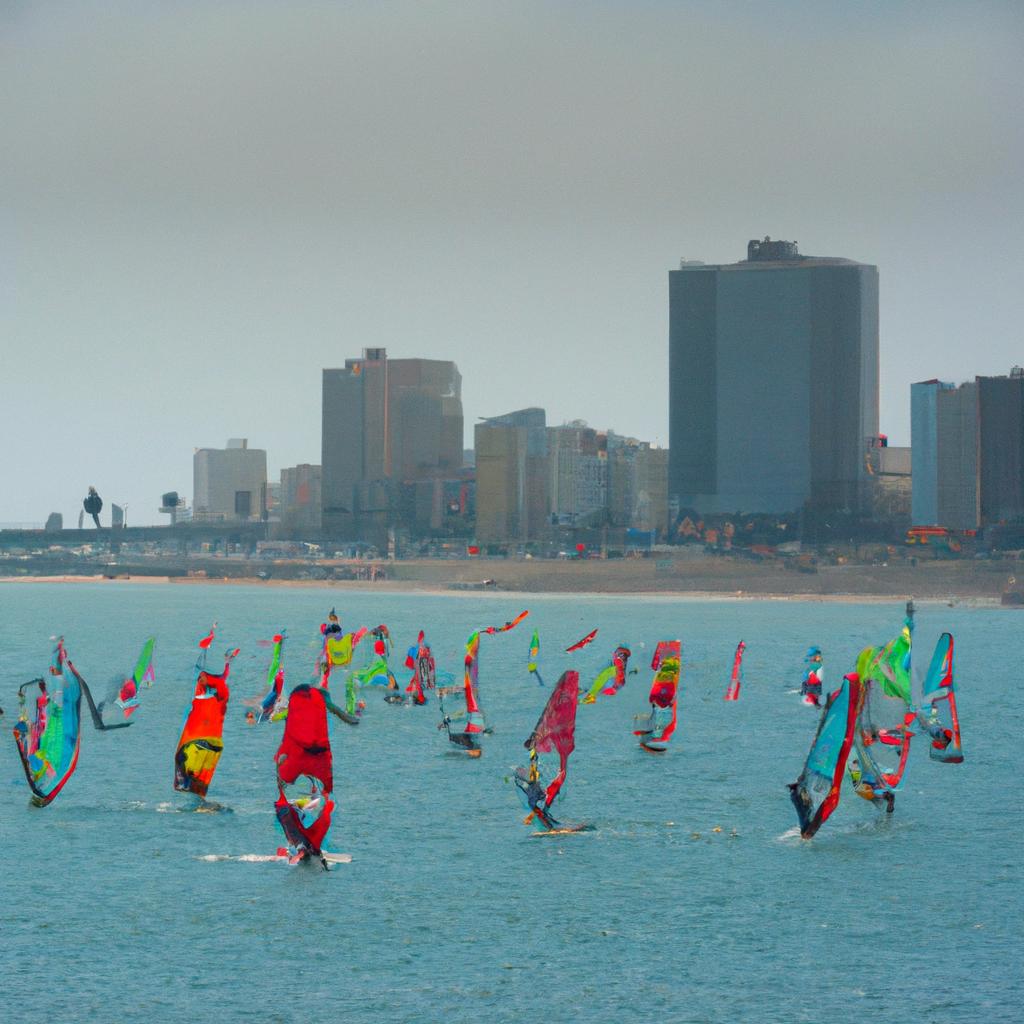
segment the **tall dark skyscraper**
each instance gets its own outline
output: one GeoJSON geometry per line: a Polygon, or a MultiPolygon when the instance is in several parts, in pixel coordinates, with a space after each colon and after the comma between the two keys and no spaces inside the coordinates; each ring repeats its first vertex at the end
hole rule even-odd
{"type": "Polygon", "coordinates": [[[808,504],[865,512],[870,504],[865,453],[878,433],[878,268],[846,259],[800,256],[796,242],[750,241],[747,260],[727,265],[684,264],[669,273],[670,315],[670,447],[669,492],[683,507],[703,514],[744,512],[790,513],[808,504]]]}

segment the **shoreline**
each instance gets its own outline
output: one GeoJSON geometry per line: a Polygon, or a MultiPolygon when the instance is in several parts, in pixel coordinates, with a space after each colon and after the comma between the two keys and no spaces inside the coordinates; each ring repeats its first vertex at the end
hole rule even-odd
{"type": "Polygon", "coordinates": [[[1002,608],[1000,596],[981,592],[961,592],[942,595],[899,591],[827,592],[792,589],[783,590],[671,588],[661,587],[656,589],[595,587],[593,579],[586,580],[587,586],[568,589],[495,587],[491,586],[467,587],[464,581],[440,581],[416,579],[398,579],[370,581],[352,580],[263,579],[255,576],[220,577],[191,577],[123,574],[112,578],[103,574],[0,576],[0,585],[20,585],[57,584],[246,586],[293,589],[324,589],[410,595],[450,596],[468,598],[509,599],[513,597],[582,597],[631,598],[700,601],[764,601],[855,604],[875,604],[914,599],[918,604],[1002,608]]]}

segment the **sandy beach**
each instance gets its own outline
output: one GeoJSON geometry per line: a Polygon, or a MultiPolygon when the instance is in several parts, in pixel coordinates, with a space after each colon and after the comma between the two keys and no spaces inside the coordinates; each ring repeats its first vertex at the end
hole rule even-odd
{"type": "Polygon", "coordinates": [[[703,559],[546,561],[489,559],[469,561],[414,560],[377,563],[383,577],[372,581],[330,578],[337,568],[351,563],[314,562],[312,571],[328,578],[297,578],[311,571],[310,563],[209,561],[190,575],[161,575],[159,566],[117,566],[102,574],[27,574],[0,578],[6,584],[105,582],[114,585],[124,582],[172,585],[191,582],[212,585],[253,584],[272,587],[323,587],[360,591],[495,594],[602,594],[680,596],[692,598],[857,601],[906,599],[999,604],[1004,591],[1016,585],[1016,561],[900,561],[887,565],[825,565],[812,572],[799,572],[777,563],[756,563],[730,558],[703,559]]]}

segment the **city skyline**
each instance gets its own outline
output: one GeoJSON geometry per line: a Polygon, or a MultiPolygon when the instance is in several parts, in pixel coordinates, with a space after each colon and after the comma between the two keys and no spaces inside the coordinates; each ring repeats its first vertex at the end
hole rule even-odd
{"type": "Polygon", "coordinates": [[[454,360],[464,377],[464,429],[505,409],[543,405],[552,423],[576,420],[668,444],[666,275],[682,258],[734,262],[749,237],[795,238],[809,255],[836,253],[880,267],[881,429],[898,445],[910,441],[910,383],[921,379],[968,380],[1018,364],[1023,260],[1010,227],[1024,216],[1018,173],[1024,151],[1020,118],[1022,13],[1011,4],[934,5],[927,17],[899,5],[873,11],[807,3],[740,8],[640,3],[575,11],[523,6],[256,7],[131,5],[19,6],[2,11],[5,193],[0,214],[9,239],[0,276],[0,326],[8,391],[0,422],[7,444],[0,522],[41,521],[54,510],[73,523],[88,484],[128,509],[129,523],[157,522],[160,493],[189,490],[192,451],[240,435],[268,451],[270,472],[319,460],[320,370],[365,347],[387,347],[391,356],[454,360]]]}

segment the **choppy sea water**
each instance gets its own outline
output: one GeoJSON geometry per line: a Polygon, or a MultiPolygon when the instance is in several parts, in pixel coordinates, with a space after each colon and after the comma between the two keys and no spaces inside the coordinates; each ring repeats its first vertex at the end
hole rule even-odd
{"type": "Polygon", "coordinates": [[[966,764],[933,764],[919,743],[894,815],[886,818],[849,790],[814,841],[800,841],[785,785],[797,776],[817,718],[794,694],[809,643],[825,649],[826,683],[837,683],[863,645],[886,641],[900,626],[903,605],[668,600],[627,597],[427,596],[241,586],[0,585],[4,646],[0,701],[6,713],[0,756],[0,981],[5,1005],[60,1021],[117,1022],[550,1021],[949,1021],[1021,1021],[1023,807],[1019,787],[1024,614],[926,604],[918,609],[915,651],[924,659],[942,630],[954,632],[966,764]],[[338,811],[330,845],[354,858],[329,873],[256,860],[277,849],[273,758],[281,727],[245,725],[242,698],[261,694],[270,651],[256,643],[285,627],[287,686],[308,680],[318,648],[318,625],[334,603],[346,627],[387,623],[396,639],[395,668],[422,626],[442,668],[459,676],[463,643],[471,628],[501,623],[527,606],[532,614],[516,631],[482,640],[480,697],[494,731],[479,762],[449,754],[435,708],[390,707],[373,689],[360,727],[332,726],[338,811]],[[145,635],[155,632],[157,678],[131,728],[107,734],[85,729],[78,772],[50,808],[31,808],[12,737],[18,684],[44,672],[57,632],[94,691],[130,666],[145,635]],[[579,710],[576,748],[558,816],[594,825],[592,833],[533,839],[508,777],[547,695],[524,671],[531,628],[541,631],[541,669],[549,689],[563,668],[577,667],[586,682],[620,641],[630,644],[639,670],[620,694],[579,710]],[[197,814],[172,787],[172,753],[191,694],[196,640],[219,621],[217,651],[238,645],[223,755],[210,795],[233,813],[197,814]],[[641,752],[631,734],[632,716],[645,708],[655,641],[676,637],[685,644],[679,727],[669,752],[659,758],[641,752]],[[741,701],[722,701],[737,640],[748,642],[741,701]],[[596,625],[599,639],[576,656],[558,653],[596,625]]]}

